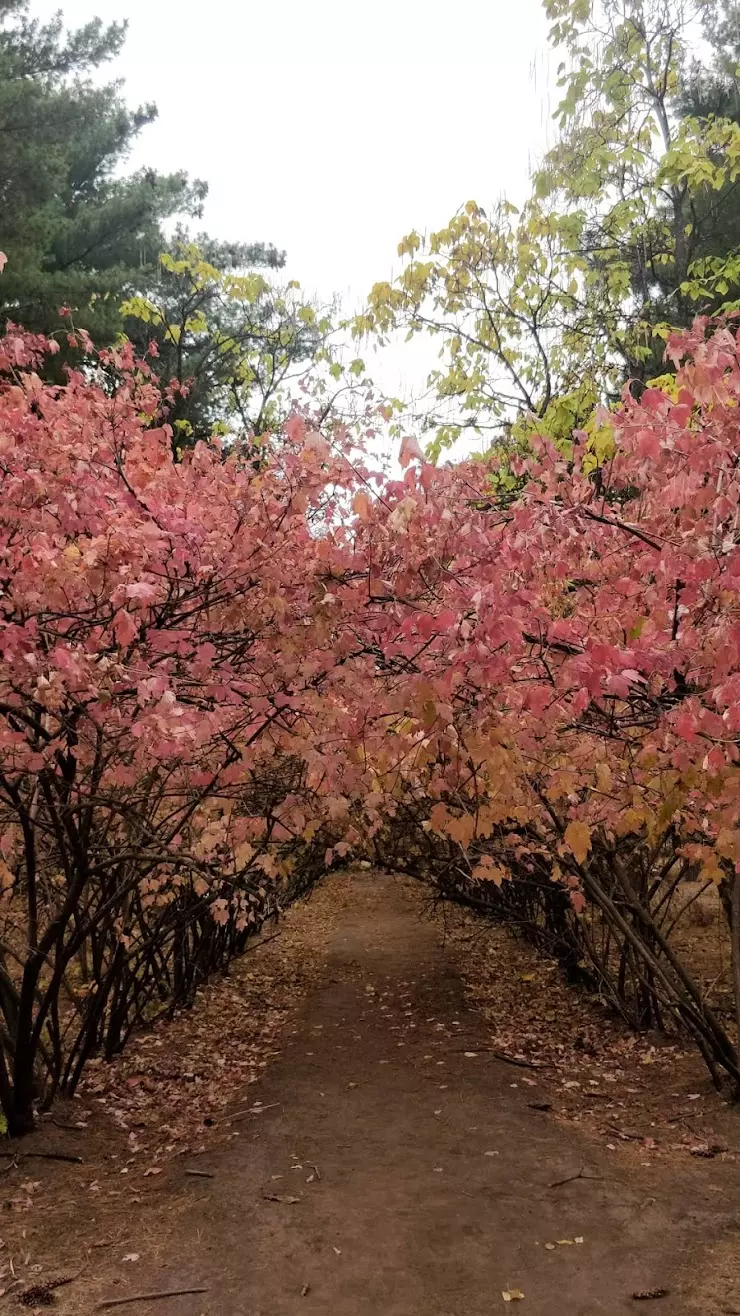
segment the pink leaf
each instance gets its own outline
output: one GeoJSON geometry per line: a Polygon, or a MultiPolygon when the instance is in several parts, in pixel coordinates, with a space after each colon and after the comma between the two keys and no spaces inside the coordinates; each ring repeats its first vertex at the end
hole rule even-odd
{"type": "Polygon", "coordinates": [[[124,647],[130,644],[135,638],[138,632],[137,624],[131,614],[123,610],[119,610],[116,614],[113,625],[118,644],[124,647]]]}
{"type": "Polygon", "coordinates": [[[424,462],[424,454],[417,440],[410,436],[404,436],[401,443],[399,457],[400,464],[404,467],[408,466],[412,459],[417,459],[424,462]]]}

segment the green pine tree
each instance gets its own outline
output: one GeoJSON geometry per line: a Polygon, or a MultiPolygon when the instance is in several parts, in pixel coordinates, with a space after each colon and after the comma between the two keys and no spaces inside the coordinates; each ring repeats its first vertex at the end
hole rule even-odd
{"type": "Polygon", "coordinates": [[[75,324],[88,329],[99,343],[109,342],[122,327],[119,304],[147,269],[155,270],[164,241],[162,223],[173,215],[199,215],[207,186],[181,172],[163,175],[147,169],[122,178],[120,168],[140,131],[157,116],[154,105],[126,108],[118,81],[99,86],[90,76],[119,52],[125,37],[125,23],[102,24],[97,18],[75,32],[64,32],[61,15],[44,24],[29,17],[26,0],[0,0],[0,246],[9,259],[0,284],[0,322],[10,319],[33,331],[58,332],[60,306],[72,309],[75,324]]]}

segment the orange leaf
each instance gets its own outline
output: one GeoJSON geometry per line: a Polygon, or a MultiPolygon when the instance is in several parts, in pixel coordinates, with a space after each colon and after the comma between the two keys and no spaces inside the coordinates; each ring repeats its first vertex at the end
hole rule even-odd
{"type": "Polygon", "coordinates": [[[573,821],[568,824],[564,836],[564,840],[572,852],[578,863],[582,864],[585,860],[591,847],[591,834],[588,825],[581,821],[573,821]]]}

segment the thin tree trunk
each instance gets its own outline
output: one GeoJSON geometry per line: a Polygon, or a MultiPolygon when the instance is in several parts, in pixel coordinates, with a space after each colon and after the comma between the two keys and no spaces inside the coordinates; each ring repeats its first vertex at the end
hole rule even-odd
{"type": "Polygon", "coordinates": [[[736,873],[733,879],[731,898],[732,918],[731,929],[732,967],[736,1022],[737,1022],[737,1041],[738,1049],[740,1053],[740,875],[736,873]]]}

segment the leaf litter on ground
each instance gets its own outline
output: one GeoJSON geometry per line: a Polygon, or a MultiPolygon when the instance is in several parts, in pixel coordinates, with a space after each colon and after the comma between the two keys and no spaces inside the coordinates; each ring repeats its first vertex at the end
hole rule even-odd
{"type": "Polygon", "coordinates": [[[698,1055],[685,1040],[658,1035],[633,1033],[605,1003],[567,984],[557,964],[502,928],[458,907],[443,907],[447,945],[455,955],[469,1001],[491,1027],[490,1053],[541,1073],[524,1080],[531,1092],[528,1107],[598,1134],[610,1150],[625,1150],[631,1145],[643,1162],[669,1156],[709,1160],[720,1154],[724,1160],[740,1160],[740,1141],[727,1108],[719,1101],[698,1055]]]}

